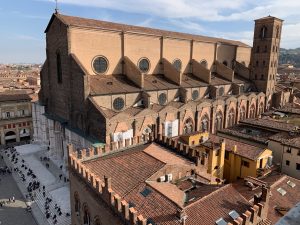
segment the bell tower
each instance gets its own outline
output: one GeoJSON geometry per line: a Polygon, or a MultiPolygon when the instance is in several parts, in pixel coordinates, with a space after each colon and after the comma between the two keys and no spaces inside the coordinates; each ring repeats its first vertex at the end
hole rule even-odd
{"type": "Polygon", "coordinates": [[[281,33],[283,20],[270,16],[268,16],[263,18],[255,20],[255,26],[254,33],[253,46],[251,54],[251,74],[250,78],[255,84],[258,90],[265,93],[268,97],[272,95],[275,91],[276,78],[279,52],[280,48],[281,33]]]}

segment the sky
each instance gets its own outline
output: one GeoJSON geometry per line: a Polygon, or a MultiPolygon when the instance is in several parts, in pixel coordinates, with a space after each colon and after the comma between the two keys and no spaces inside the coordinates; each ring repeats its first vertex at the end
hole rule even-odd
{"type": "MultiPolygon", "coordinates": [[[[216,37],[239,40],[247,44],[252,45],[252,41],[254,25],[254,20],[269,15],[284,19],[281,47],[286,48],[295,48],[300,47],[300,0],[146,0],[58,0],[58,7],[61,14],[83,17],[142,26],[216,37]]],[[[55,0],[0,0],[0,63],[43,63],[45,59],[45,35],[44,31],[55,9],[55,0]]]]}

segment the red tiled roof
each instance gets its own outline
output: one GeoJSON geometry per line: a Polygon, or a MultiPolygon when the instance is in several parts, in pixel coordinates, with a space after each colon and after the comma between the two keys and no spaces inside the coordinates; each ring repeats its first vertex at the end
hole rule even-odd
{"type": "Polygon", "coordinates": [[[250,208],[251,204],[237,191],[229,184],[210,194],[196,202],[186,207],[187,218],[186,223],[188,225],[211,224],[215,224],[215,221],[222,217],[222,218],[228,222],[229,222],[233,219],[230,218],[228,213],[233,210],[237,211],[240,215],[250,208]]]}
{"type": "Polygon", "coordinates": [[[209,140],[213,141],[211,142],[220,143],[220,139],[224,139],[225,141],[225,147],[226,151],[233,151],[233,149],[235,145],[237,146],[237,150],[235,154],[239,155],[246,158],[253,160],[255,160],[259,157],[261,153],[265,151],[265,149],[260,147],[255,146],[243,143],[243,142],[238,141],[227,138],[219,137],[215,135],[211,134],[210,133],[209,140]]]}
{"type": "MultiPolygon", "coordinates": [[[[148,178],[164,166],[165,164],[147,154],[142,151],[146,146],[143,145],[124,152],[119,153],[102,157],[95,160],[83,162],[87,168],[94,173],[103,180],[103,176],[109,176],[112,180],[112,188],[115,192],[121,196],[125,195],[137,186],[142,183],[148,178]]],[[[151,148],[151,145],[147,146],[151,148]]]]}
{"type": "Polygon", "coordinates": [[[30,96],[25,92],[27,91],[21,90],[15,90],[13,91],[5,91],[0,93],[0,102],[11,101],[17,101],[24,100],[29,101],[31,100],[30,96]]]}
{"type": "Polygon", "coordinates": [[[56,17],[61,20],[64,24],[74,26],[84,27],[88,27],[98,29],[105,29],[116,30],[126,32],[130,32],[143,33],[153,35],[163,36],[176,38],[193,40],[205,42],[216,43],[218,42],[226,44],[242,46],[243,47],[251,47],[239,41],[230,40],[219,38],[210,37],[198,35],[195,35],[184,33],[175,32],[163,30],[144,27],[129,25],[117,23],[103,21],[92,19],[83,18],[58,14],[53,14],[53,15],[45,31],[46,32],[48,31],[49,27],[52,22],[53,18],[56,17]]]}
{"type": "Polygon", "coordinates": [[[272,119],[247,119],[239,122],[242,124],[245,124],[254,126],[259,127],[265,128],[269,128],[273,130],[284,131],[289,131],[294,129],[295,125],[284,122],[280,122],[276,120],[272,119]]]}

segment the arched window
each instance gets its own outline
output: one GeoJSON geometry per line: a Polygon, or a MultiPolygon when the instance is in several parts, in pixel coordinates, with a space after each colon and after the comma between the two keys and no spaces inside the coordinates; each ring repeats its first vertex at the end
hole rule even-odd
{"type": "Polygon", "coordinates": [[[62,83],[62,72],[61,61],[61,57],[59,52],[57,52],[56,55],[56,61],[57,77],[57,81],[58,83],[62,83]]]}
{"type": "Polygon", "coordinates": [[[77,192],[75,192],[74,197],[74,204],[75,212],[77,215],[78,217],[80,213],[80,201],[79,196],[77,192]]]}
{"type": "Polygon", "coordinates": [[[83,208],[83,224],[86,225],[91,225],[90,214],[89,210],[87,205],[85,204],[83,208]]]}
{"type": "Polygon", "coordinates": [[[278,25],[276,28],[276,38],[280,38],[279,37],[280,30],[278,25]]]}
{"type": "Polygon", "coordinates": [[[226,66],[228,66],[228,62],[225,60],[224,59],[223,64],[226,66]]]}
{"type": "Polygon", "coordinates": [[[266,63],[264,59],[263,63],[263,67],[265,67],[266,63]]]}
{"type": "Polygon", "coordinates": [[[94,225],[101,225],[101,222],[99,216],[96,216],[94,220],[94,225]]]}
{"type": "Polygon", "coordinates": [[[244,120],[246,117],[246,110],[244,106],[243,105],[240,109],[240,121],[244,120]]]}
{"type": "Polygon", "coordinates": [[[259,106],[259,115],[261,115],[262,114],[264,110],[264,106],[262,102],[261,102],[259,106]]]}
{"type": "Polygon", "coordinates": [[[219,130],[223,128],[223,116],[221,111],[220,111],[216,114],[215,123],[215,131],[219,130]]]}
{"type": "Polygon", "coordinates": [[[259,65],[259,61],[256,61],[256,67],[260,66],[259,65]]]}
{"type": "Polygon", "coordinates": [[[228,127],[230,127],[234,125],[235,123],[235,110],[232,108],[231,108],[228,115],[228,127]]]}
{"type": "Polygon", "coordinates": [[[250,108],[249,118],[255,118],[255,106],[253,103],[250,108]]]}
{"type": "Polygon", "coordinates": [[[193,120],[191,118],[187,118],[189,119],[186,119],[185,124],[184,122],[183,134],[189,134],[193,132],[194,131],[193,120]]]}
{"type": "Polygon", "coordinates": [[[264,51],[266,54],[267,50],[267,46],[265,46],[264,51]]]}
{"type": "Polygon", "coordinates": [[[181,60],[177,59],[175,59],[173,63],[173,65],[178,72],[180,72],[182,67],[182,64],[181,60]]]}
{"type": "Polygon", "coordinates": [[[200,63],[203,67],[208,68],[208,64],[206,60],[205,61],[204,59],[200,61],[200,63]]]}
{"type": "Polygon", "coordinates": [[[264,74],[261,74],[261,80],[264,80],[264,74]]]}
{"type": "Polygon", "coordinates": [[[255,74],[255,80],[257,80],[257,74],[255,74]]]}
{"type": "Polygon", "coordinates": [[[223,96],[224,94],[224,87],[220,87],[219,90],[219,96],[223,96]]]}
{"type": "Polygon", "coordinates": [[[267,27],[265,26],[264,25],[261,29],[261,31],[260,35],[261,39],[267,38],[266,37],[267,31],[267,27]]]}
{"type": "Polygon", "coordinates": [[[201,127],[200,129],[202,132],[209,131],[209,118],[207,114],[206,113],[203,117],[202,115],[201,122],[201,127]]]}
{"type": "Polygon", "coordinates": [[[258,45],[256,48],[256,53],[259,53],[260,51],[260,47],[258,45]]]}

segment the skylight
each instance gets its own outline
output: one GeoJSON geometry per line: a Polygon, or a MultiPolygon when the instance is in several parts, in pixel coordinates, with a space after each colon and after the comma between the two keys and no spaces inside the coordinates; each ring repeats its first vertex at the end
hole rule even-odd
{"type": "Polygon", "coordinates": [[[283,188],[278,188],[277,191],[283,196],[287,193],[283,188]]]}
{"type": "Polygon", "coordinates": [[[291,187],[293,188],[297,185],[295,183],[289,180],[288,182],[287,180],[287,184],[291,187]]]}
{"type": "Polygon", "coordinates": [[[222,217],[218,219],[215,223],[217,225],[227,225],[227,223],[222,217]]]}
{"type": "Polygon", "coordinates": [[[234,220],[238,218],[239,217],[241,216],[234,210],[233,210],[229,212],[229,216],[234,220]]]}
{"type": "Polygon", "coordinates": [[[142,192],[139,192],[145,197],[147,197],[152,191],[146,187],[142,192]]]}

